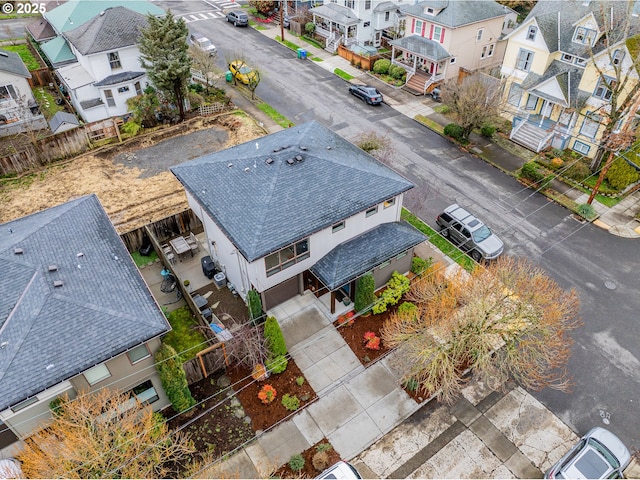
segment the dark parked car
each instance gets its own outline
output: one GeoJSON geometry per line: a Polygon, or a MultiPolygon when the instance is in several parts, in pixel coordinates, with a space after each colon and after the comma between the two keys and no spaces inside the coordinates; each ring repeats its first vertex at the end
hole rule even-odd
{"type": "Polygon", "coordinates": [[[358,97],[370,105],[380,105],[383,101],[383,97],[381,93],[374,87],[366,85],[351,85],[349,88],[349,92],[357,97],[358,97]]]}
{"type": "Polygon", "coordinates": [[[620,441],[616,435],[601,427],[595,427],[582,437],[578,443],[553,466],[545,473],[545,478],[586,478],[590,479],[619,478],[624,478],[622,472],[630,463],[631,455],[626,446],[620,441]]]}
{"type": "Polygon", "coordinates": [[[233,10],[226,13],[226,21],[233,23],[234,26],[248,26],[249,22],[248,15],[244,12],[240,10],[233,10]]]}

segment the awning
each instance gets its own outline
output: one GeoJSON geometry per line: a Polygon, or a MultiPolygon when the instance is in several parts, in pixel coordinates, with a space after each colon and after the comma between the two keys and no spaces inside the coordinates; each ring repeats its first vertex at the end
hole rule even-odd
{"type": "Polygon", "coordinates": [[[309,269],[324,285],[333,290],[357,278],[379,265],[391,259],[424,241],[428,237],[404,221],[382,224],[355,238],[336,247],[309,269]]]}

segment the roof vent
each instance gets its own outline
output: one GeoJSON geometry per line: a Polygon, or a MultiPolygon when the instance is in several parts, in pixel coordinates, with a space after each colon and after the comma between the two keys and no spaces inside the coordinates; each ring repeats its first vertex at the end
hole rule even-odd
{"type": "Polygon", "coordinates": [[[307,147],[306,146],[302,146],[302,144],[299,148],[301,149],[299,150],[306,151],[307,151],[307,147]]]}
{"type": "Polygon", "coordinates": [[[251,168],[250,170],[250,167],[245,167],[244,171],[246,172],[250,172],[251,168]]]}
{"type": "Polygon", "coordinates": [[[300,155],[299,155],[295,157],[296,162],[301,162],[305,159],[300,155]]]}
{"type": "Polygon", "coordinates": [[[6,348],[9,344],[9,342],[7,341],[2,341],[4,342],[0,343],[0,348],[2,349],[6,348]]]}
{"type": "Polygon", "coordinates": [[[77,257],[80,258],[84,256],[85,255],[81,252],[79,252],[78,254],[77,252],[77,257]]]}
{"type": "Polygon", "coordinates": [[[233,163],[228,163],[227,167],[230,168],[233,166],[233,163]]]}
{"type": "Polygon", "coordinates": [[[276,152],[278,152],[282,149],[280,148],[274,148],[273,150],[274,154],[276,152]]]}
{"type": "Polygon", "coordinates": [[[295,162],[295,160],[293,158],[289,158],[288,160],[287,158],[287,162],[289,165],[293,165],[295,162]]]}
{"type": "Polygon", "coordinates": [[[272,158],[267,158],[265,161],[266,164],[269,165],[273,164],[274,163],[274,159],[272,158]]]}
{"type": "Polygon", "coordinates": [[[16,247],[14,249],[14,254],[19,255],[23,254],[24,252],[24,250],[22,248],[16,247]]]}
{"type": "Polygon", "coordinates": [[[48,267],[48,271],[50,272],[54,272],[58,270],[58,266],[56,265],[49,265],[48,267]]]}
{"type": "Polygon", "coordinates": [[[331,146],[327,146],[326,148],[327,150],[331,150],[333,148],[331,146]]]}
{"type": "Polygon", "coordinates": [[[55,287],[59,287],[63,286],[63,282],[60,280],[56,280],[53,282],[53,286],[55,287]]]}

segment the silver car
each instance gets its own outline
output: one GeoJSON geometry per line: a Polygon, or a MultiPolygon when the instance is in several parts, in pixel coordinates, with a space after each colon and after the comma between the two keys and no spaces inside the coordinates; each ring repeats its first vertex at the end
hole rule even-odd
{"type": "Polygon", "coordinates": [[[354,480],[362,478],[358,471],[352,465],[344,461],[340,461],[328,468],[319,475],[316,479],[329,480],[329,479],[344,480],[354,480]]]}
{"type": "Polygon", "coordinates": [[[595,427],[582,437],[578,443],[553,466],[545,473],[545,478],[595,479],[614,478],[623,478],[622,471],[630,464],[631,454],[627,448],[616,435],[601,427],[595,427]]]}

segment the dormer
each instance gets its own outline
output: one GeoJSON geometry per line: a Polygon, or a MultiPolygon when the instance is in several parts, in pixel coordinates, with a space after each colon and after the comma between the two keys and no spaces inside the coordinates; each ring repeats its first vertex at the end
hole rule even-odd
{"type": "Polygon", "coordinates": [[[438,15],[442,10],[442,8],[437,8],[431,5],[427,4],[423,6],[423,13],[424,15],[434,17],[438,15]]]}
{"type": "Polygon", "coordinates": [[[596,42],[600,34],[597,22],[592,12],[591,12],[577,22],[574,23],[574,31],[572,39],[573,42],[583,45],[588,45],[592,47],[596,42]]]}

